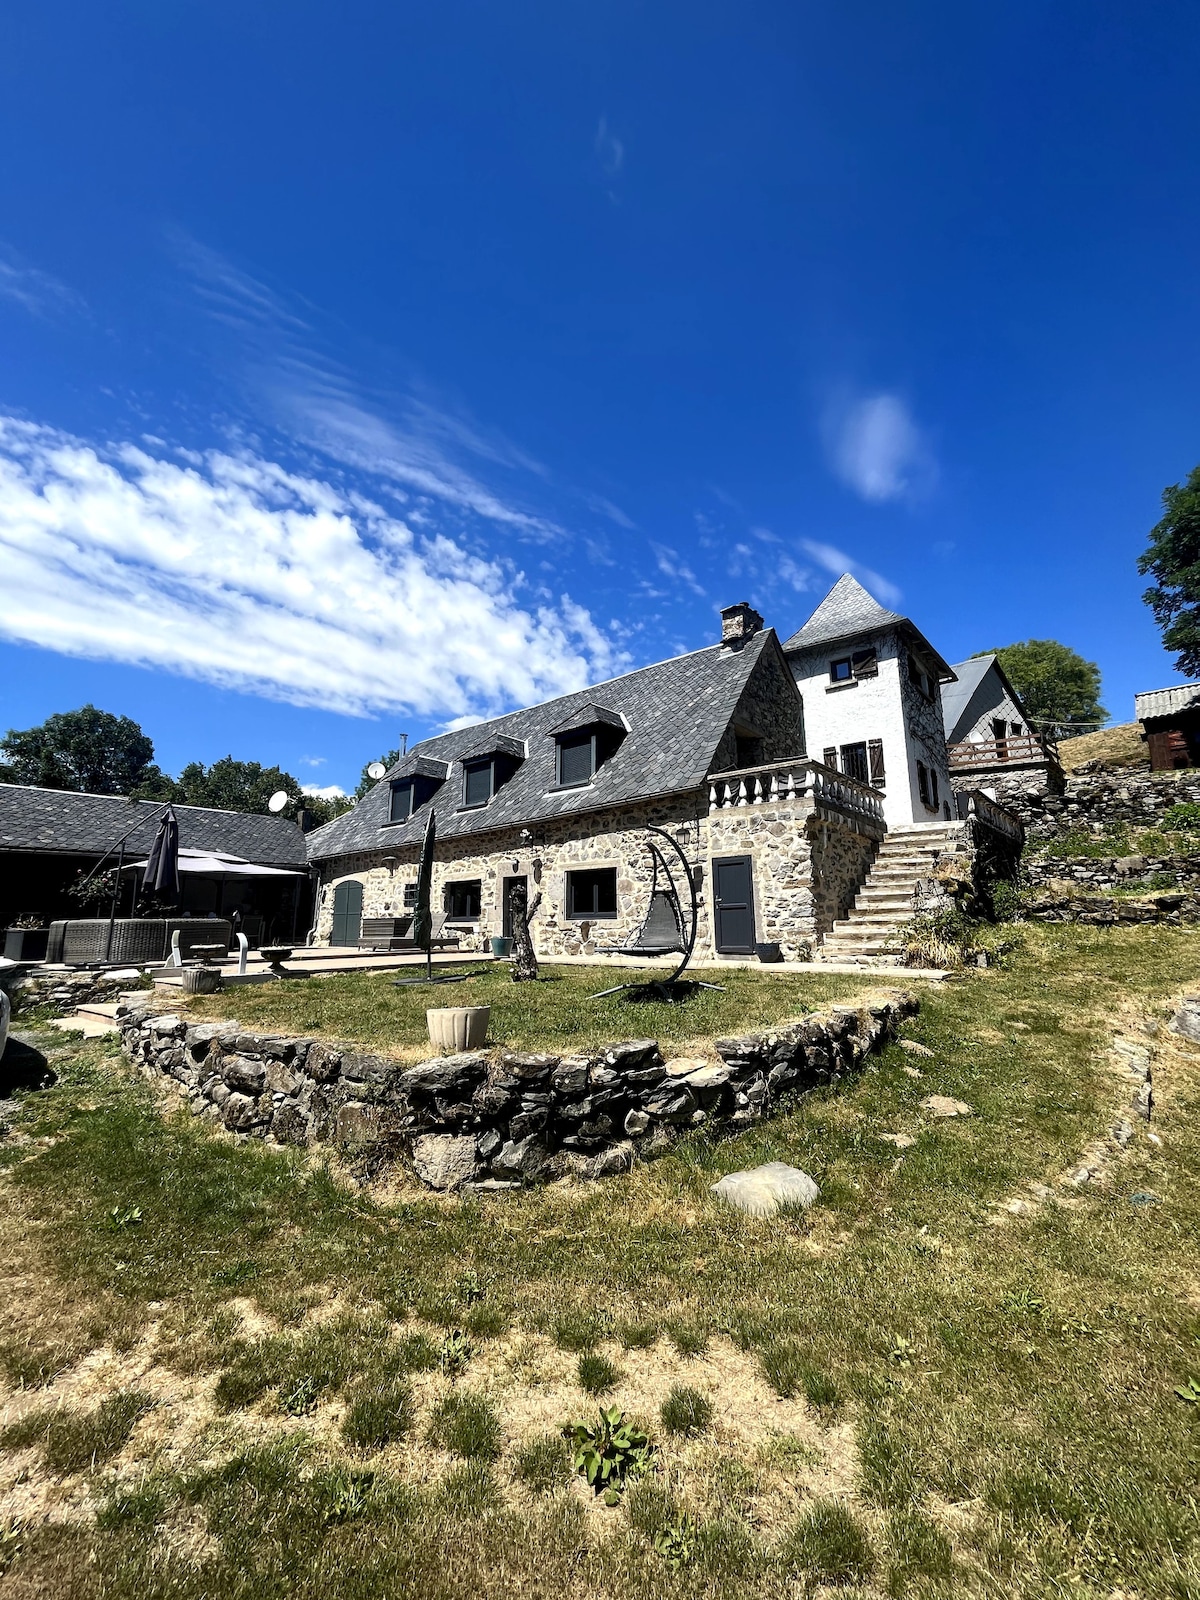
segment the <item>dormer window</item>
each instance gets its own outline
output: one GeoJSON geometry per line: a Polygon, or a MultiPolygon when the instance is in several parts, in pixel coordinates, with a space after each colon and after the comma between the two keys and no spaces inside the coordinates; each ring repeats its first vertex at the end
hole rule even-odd
{"type": "Polygon", "coordinates": [[[392,783],[389,821],[396,823],[406,822],[411,816],[414,808],[414,783],[412,778],[392,783]]]}
{"type": "Polygon", "coordinates": [[[491,759],[464,763],[463,806],[470,808],[486,805],[492,798],[494,791],[494,763],[491,759]]]}
{"type": "Polygon", "coordinates": [[[511,778],[525,758],[526,750],[525,743],[503,735],[492,734],[487,740],[462,758],[463,779],[461,809],[477,809],[488,805],[502,786],[511,778]]]}
{"type": "Polygon", "coordinates": [[[590,784],[605,761],[612,756],[625,736],[626,726],[619,714],[593,704],[587,704],[551,732],[556,744],[554,789],[580,788],[590,784]]]}

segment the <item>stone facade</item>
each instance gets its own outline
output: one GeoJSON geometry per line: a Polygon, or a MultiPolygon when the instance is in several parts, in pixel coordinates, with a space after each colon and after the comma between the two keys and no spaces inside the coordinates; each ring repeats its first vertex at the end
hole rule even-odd
{"type": "Polygon", "coordinates": [[[125,1050],[150,1079],[173,1081],[194,1112],[238,1135],[293,1145],[335,1143],[350,1149],[377,1146],[409,1161],[420,1178],[433,1188],[502,1187],[566,1176],[597,1178],[628,1169],[637,1157],[649,1157],[669,1147],[683,1133],[703,1127],[743,1129],[772,1114],[788,1097],[859,1069],[870,1053],[885,1048],[918,1004],[904,993],[858,1009],[846,1005],[776,1029],[714,1043],[718,1060],[664,1059],[655,1040],[623,1042],[593,1053],[567,1056],[481,1052],[434,1059],[412,1066],[349,1046],[310,1039],[248,1033],[236,1021],[195,1025],[174,1014],[155,1015],[152,1001],[126,1006],[118,1018],[125,1050]]]}
{"type": "Polygon", "coordinates": [[[712,772],[723,772],[743,766],[767,764],[788,759],[803,753],[806,748],[803,704],[793,679],[780,656],[773,652],[764,656],[743,691],[732,718],[722,737],[711,765],[712,772]],[[738,738],[756,741],[758,748],[749,760],[738,760],[738,738]]]}
{"type": "Polygon", "coordinates": [[[952,771],[952,784],[957,794],[979,789],[999,803],[1009,807],[1026,821],[1040,806],[1045,797],[1062,795],[1066,786],[1064,775],[1057,763],[1046,760],[1016,760],[1003,763],[992,762],[969,766],[957,761],[952,771]]]}
{"type": "MultiPolygon", "coordinates": [[[[449,883],[479,882],[481,910],[478,919],[456,923],[464,950],[486,949],[489,937],[502,934],[505,878],[526,876],[532,897],[543,896],[530,928],[539,957],[592,956],[633,941],[647,916],[652,888],[652,861],[647,846],[646,826],[662,827],[676,837],[697,875],[699,914],[696,954],[720,960],[715,944],[710,891],[713,858],[746,854],[752,861],[757,941],[778,942],[786,958],[805,957],[814,939],[827,930],[864,881],[877,845],[858,822],[823,814],[811,797],[709,810],[706,792],[481,836],[438,843],[433,882],[433,905],[440,906],[449,883]],[[617,915],[576,919],[568,915],[567,874],[574,869],[616,868],[617,915]]],[[[414,848],[321,862],[317,942],[329,942],[336,884],[350,877],[363,884],[363,918],[403,915],[405,885],[416,885],[418,850],[414,848]]],[[[676,881],[686,909],[687,885],[676,881]]]]}

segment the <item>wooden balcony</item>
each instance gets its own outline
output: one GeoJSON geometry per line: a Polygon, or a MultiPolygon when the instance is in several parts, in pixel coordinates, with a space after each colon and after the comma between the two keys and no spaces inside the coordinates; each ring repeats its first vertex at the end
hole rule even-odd
{"type": "Polygon", "coordinates": [[[1016,763],[1049,762],[1058,765],[1057,747],[1052,742],[1031,733],[981,741],[968,741],[947,745],[950,771],[979,768],[987,768],[1016,763]]]}

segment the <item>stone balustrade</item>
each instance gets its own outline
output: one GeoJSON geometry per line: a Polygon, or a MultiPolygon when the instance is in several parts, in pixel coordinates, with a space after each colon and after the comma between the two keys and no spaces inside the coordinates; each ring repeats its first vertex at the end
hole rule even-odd
{"type": "Polygon", "coordinates": [[[874,789],[821,764],[805,758],[715,774],[709,777],[709,811],[811,800],[818,812],[827,811],[861,825],[881,836],[886,829],[882,799],[874,789]]]}

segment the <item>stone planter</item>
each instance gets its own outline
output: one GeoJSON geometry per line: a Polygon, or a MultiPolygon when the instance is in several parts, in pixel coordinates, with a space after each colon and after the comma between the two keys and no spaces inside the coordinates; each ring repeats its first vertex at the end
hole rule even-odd
{"type": "Polygon", "coordinates": [[[460,1053],[481,1048],[486,1040],[491,1006],[439,1008],[427,1010],[428,1030],[432,1046],[453,1053],[460,1053]]]}
{"type": "Polygon", "coordinates": [[[45,960],[48,946],[49,928],[10,928],[5,931],[3,954],[6,959],[19,962],[39,962],[45,960]]]}
{"type": "Polygon", "coordinates": [[[221,972],[213,968],[197,967],[182,970],[182,987],[184,992],[190,994],[209,994],[217,992],[223,987],[223,978],[221,972]]]}
{"type": "Polygon", "coordinates": [[[782,962],[783,958],[780,944],[776,942],[758,942],[755,947],[759,963],[770,964],[782,962]]]}
{"type": "Polygon", "coordinates": [[[508,937],[493,936],[490,941],[492,956],[498,959],[507,958],[511,953],[513,940],[508,937]]]}

